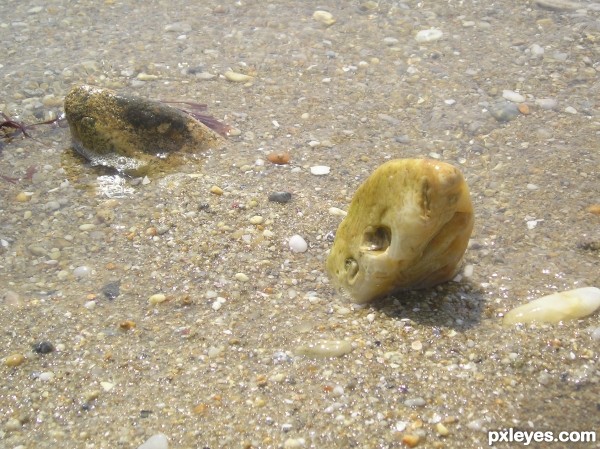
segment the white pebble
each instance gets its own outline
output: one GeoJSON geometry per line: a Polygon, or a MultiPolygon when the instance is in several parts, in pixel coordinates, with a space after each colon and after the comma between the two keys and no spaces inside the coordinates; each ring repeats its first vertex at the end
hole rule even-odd
{"type": "Polygon", "coordinates": [[[14,418],[10,418],[5,424],[4,426],[4,430],[8,432],[20,430],[22,425],[20,421],[18,419],[14,418]]]}
{"type": "Polygon", "coordinates": [[[426,402],[423,398],[419,397],[416,398],[408,399],[404,401],[404,405],[408,407],[420,407],[425,406],[426,402]]]}
{"type": "Polygon", "coordinates": [[[567,113],[572,114],[577,114],[577,110],[574,108],[570,106],[567,106],[564,111],[567,113]]]}
{"type": "Polygon", "coordinates": [[[330,167],[328,166],[311,166],[310,169],[311,174],[318,176],[326,175],[330,173],[330,167]]]}
{"type": "Polygon", "coordinates": [[[151,305],[155,305],[159,304],[163,302],[167,299],[165,294],[160,293],[159,294],[155,294],[150,296],[148,300],[149,304],[151,305]]]}
{"type": "Polygon", "coordinates": [[[91,269],[87,266],[81,266],[77,267],[73,270],[73,274],[77,279],[81,279],[87,277],[91,274],[91,269]]]}
{"type": "Polygon", "coordinates": [[[503,90],[503,95],[502,93],[503,98],[509,101],[516,103],[521,103],[525,101],[525,97],[524,97],[520,94],[511,90],[503,90]]]}
{"type": "Polygon", "coordinates": [[[43,372],[39,375],[39,379],[42,381],[49,381],[53,379],[54,377],[54,373],[52,372],[43,372]]]}
{"type": "Polygon", "coordinates": [[[251,224],[256,225],[263,223],[264,220],[262,216],[257,215],[252,217],[249,220],[251,224]]]}
{"type": "Polygon", "coordinates": [[[226,299],[222,297],[217,297],[215,301],[213,302],[211,306],[214,311],[218,311],[223,305],[226,301],[226,299]]]}
{"type": "Polygon", "coordinates": [[[87,231],[92,230],[96,227],[95,224],[89,223],[87,224],[83,224],[79,226],[79,230],[83,231],[87,231]]]}
{"type": "Polygon", "coordinates": [[[595,287],[587,287],[556,293],[539,298],[524,305],[513,309],[504,316],[503,323],[505,325],[520,323],[540,322],[545,323],[556,323],[563,321],[583,318],[595,312],[600,306],[600,289],[595,287]]]}
{"type": "Polygon", "coordinates": [[[442,38],[443,34],[442,30],[434,29],[428,29],[426,30],[422,30],[417,33],[415,37],[415,40],[420,43],[436,41],[442,38]]]}
{"type": "Polygon", "coordinates": [[[471,430],[480,431],[484,430],[484,426],[485,420],[483,419],[475,419],[466,424],[467,428],[471,430]]]}
{"type": "Polygon", "coordinates": [[[313,13],[313,18],[314,20],[327,26],[330,26],[334,24],[335,20],[330,12],[321,10],[318,10],[313,13]]]}
{"type": "Polygon", "coordinates": [[[240,272],[241,273],[236,273],[235,276],[234,276],[237,281],[242,282],[247,282],[249,281],[249,277],[245,274],[240,272]]]}
{"type": "Polygon", "coordinates": [[[345,340],[322,340],[316,342],[310,343],[306,345],[300,346],[295,349],[295,354],[317,359],[321,358],[340,357],[352,351],[352,347],[351,343],[345,340]]]}
{"type": "Polygon", "coordinates": [[[471,264],[469,264],[464,267],[463,274],[464,277],[468,278],[472,277],[474,270],[474,266],[471,264]]]}
{"type": "Polygon", "coordinates": [[[308,247],[307,243],[301,236],[296,234],[292,236],[289,240],[289,247],[292,252],[297,253],[302,253],[307,251],[308,247]]]}
{"type": "Polygon", "coordinates": [[[343,210],[336,207],[331,207],[330,209],[329,207],[329,212],[331,215],[345,217],[347,214],[347,212],[343,210]]]}
{"type": "Polygon", "coordinates": [[[283,445],[284,449],[299,449],[305,446],[305,439],[301,438],[290,438],[285,441],[283,445]]]}
{"type": "Polygon", "coordinates": [[[165,434],[156,434],[151,437],[145,442],[138,447],[138,449],[168,449],[168,440],[165,434]]]}
{"type": "Polygon", "coordinates": [[[544,48],[537,44],[532,44],[529,48],[532,55],[536,57],[542,56],[544,53],[544,48]]]}
{"type": "Polygon", "coordinates": [[[593,330],[591,334],[591,337],[593,340],[600,341],[600,327],[598,327],[593,330]]]}
{"type": "Polygon", "coordinates": [[[540,98],[535,100],[535,104],[539,106],[539,107],[543,109],[548,110],[554,109],[557,105],[558,104],[557,100],[556,100],[552,98],[540,98]]]}

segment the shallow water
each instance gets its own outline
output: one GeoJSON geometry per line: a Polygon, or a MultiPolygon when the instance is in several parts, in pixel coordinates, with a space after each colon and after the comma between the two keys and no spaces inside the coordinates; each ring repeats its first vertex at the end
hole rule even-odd
{"type": "Polygon", "coordinates": [[[152,98],[207,103],[211,113],[241,131],[223,150],[211,152],[173,175],[106,188],[106,173],[64,165],[70,137],[67,129],[43,126],[30,129],[32,137],[3,142],[0,175],[18,178],[16,182],[3,181],[0,196],[0,358],[17,352],[27,358],[19,367],[0,367],[0,447],[135,448],[155,433],[167,434],[171,448],[294,448],[402,448],[405,435],[420,436],[418,447],[487,447],[487,431],[508,428],[549,431],[597,430],[600,374],[597,315],[561,325],[502,328],[501,315],[517,305],[555,291],[599,284],[600,218],[585,209],[600,202],[599,13],[594,2],[551,2],[553,10],[530,1],[478,2],[320,2],[318,8],[331,12],[337,23],[328,27],[312,18],[316,7],[302,2],[128,2],[106,1],[1,2],[0,6],[0,110],[29,124],[59,115],[65,93],[77,82],[126,90],[152,98]],[[469,184],[476,213],[475,230],[465,260],[474,274],[432,290],[406,293],[365,308],[355,308],[329,285],[323,264],[340,217],[329,213],[330,207],[346,208],[357,185],[389,158],[429,156],[460,166],[469,184]],[[353,351],[335,360],[294,356],[295,348],[321,339],[350,341],[353,351]],[[531,110],[504,123],[490,115],[506,89],[523,94],[531,110]],[[418,44],[415,33],[432,28],[443,30],[442,40],[418,44]],[[265,161],[270,150],[291,152],[291,164],[280,166],[265,161]],[[307,253],[290,253],[287,242],[296,233],[310,243],[307,253]],[[229,69],[254,76],[251,83],[232,83],[222,76],[229,69]],[[266,199],[273,190],[293,192],[290,204],[271,203],[266,199]],[[42,341],[52,342],[56,351],[38,355],[31,347],[42,341]],[[309,169],[318,164],[332,167],[329,176],[313,176],[309,169]],[[119,280],[119,296],[110,300],[102,289],[119,280]],[[540,98],[557,100],[552,110],[535,103],[540,98]],[[163,293],[167,301],[151,305],[149,297],[163,293]],[[443,422],[450,434],[442,437],[435,424],[443,422]],[[210,193],[214,185],[225,191],[221,196],[210,193]],[[261,225],[249,222],[253,216],[263,216],[261,225]]]}

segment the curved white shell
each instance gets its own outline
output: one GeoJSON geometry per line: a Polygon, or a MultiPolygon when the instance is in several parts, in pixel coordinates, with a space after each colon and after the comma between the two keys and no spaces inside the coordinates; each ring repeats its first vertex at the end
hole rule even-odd
{"type": "Polygon", "coordinates": [[[503,325],[509,325],[519,323],[528,323],[532,322],[545,323],[555,323],[562,321],[582,318],[595,312],[600,306],[600,289],[595,287],[586,287],[552,294],[539,298],[519,307],[513,309],[504,316],[503,325]]]}

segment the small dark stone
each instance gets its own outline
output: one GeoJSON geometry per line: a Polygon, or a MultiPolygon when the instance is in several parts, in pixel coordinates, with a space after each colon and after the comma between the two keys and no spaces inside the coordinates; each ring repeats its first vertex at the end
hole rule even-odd
{"type": "Polygon", "coordinates": [[[269,194],[268,199],[269,201],[281,203],[287,203],[291,200],[292,196],[293,195],[289,192],[274,192],[269,194]]]}
{"type": "Polygon", "coordinates": [[[141,410],[140,413],[140,417],[142,418],[146,418],[150,416],[153,412],[150,410],[141,410]]]}
{"type": "Polygon", "coordinates": [[[47,341],[41,341],[43,342],[36,343],[33,347],[34,352],[38,353],[39,354],[47,354],[52,352],[56,349],[55,348],[52,343],[51,343],[47,341]]]}
{"type": "Polygon", "coordinates": [[[501,101],[491,105],[488,109],[491,114],[498,122],[505,123],[510,121],[517,117],[519,114],[518,108],[516,104],[506,101],[501,101]]]}
{"type": "Polygon", "coordinates": [[[102,289],[102,292],[109,300],[113,300],[119,296],[120,294],[120,280],[106,284],[102,289]]]}

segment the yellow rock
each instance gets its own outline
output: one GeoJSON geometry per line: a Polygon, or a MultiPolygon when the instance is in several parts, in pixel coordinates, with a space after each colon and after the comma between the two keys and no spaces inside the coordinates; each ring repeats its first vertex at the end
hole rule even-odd
{"type": "Polygon", "coordinates": [[[8,356],[4,359],[5,365],[9,367],[15,367],[21,365],[26,359],[24,355],[17,353],[8,356]]]}
{"type": "Polygon", "coordinates": [[[390,161],[377,168],[373,173],[357,190],[353,198],[347,215],[339,227],[327,263],[327,270],[334,284],[348,291],[355,303],[364,303],[400,290],[427,288],[449,280],[455,276],[472,231],[474,219],[472,206],[467,185],[460,171],[452,165],[434,160],[422,159],[400,159],[390,161]]]}

